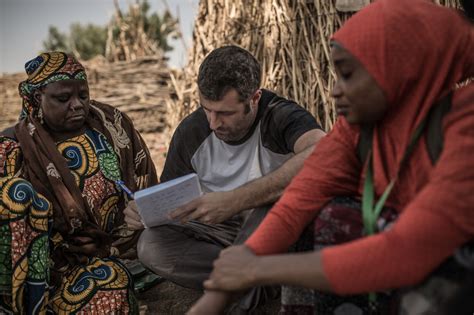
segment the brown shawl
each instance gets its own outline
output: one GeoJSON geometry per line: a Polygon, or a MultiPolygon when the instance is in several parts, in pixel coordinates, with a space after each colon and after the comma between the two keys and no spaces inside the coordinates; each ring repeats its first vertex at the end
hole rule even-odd
{"type": "MultiPolygon", "coordinates": [[[[30,114],[15,126],[15,133],[22,149],[24,158],[23,173],[37,191],[45,196],[53,204],[54,230],[59,232],[66,242],[71,241],[74,236],[90,236],[97,240],[99,251],[97,256],[105,257],[110,255],[110,248],[118,236],[108,234],[100,229],[98,215],[92,212],[77,185],[65,159],[60,154],[53,139],[43,127],[37,118],[30,114]]],[[[142,138],[134,128],[130,118],[111,106],[94,101],[90,101],[91,109],[86,123],[89,128],[96,130],[104,135],[112,145],[119,158],[122,178],[127,186],[133,191],[141,189],[157,183],[156,171],[148,150],[142,138]]],[[[119,241],[119,251],[123,253],[127,246],[119,241]]],[[[118,224],[123,223],[123,214],[118,219],[118,224]]],[[[122,204],[120,208],[124,209],[126,205],[122,204]]]]}

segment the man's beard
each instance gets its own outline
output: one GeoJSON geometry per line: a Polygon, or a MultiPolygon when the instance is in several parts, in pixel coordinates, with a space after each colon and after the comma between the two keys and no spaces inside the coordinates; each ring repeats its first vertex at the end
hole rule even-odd
{"type": "Polygon", "coordinates": [[[218,139],[219,139],[225,142],[235,142],[240,140],[245,137],[245,136],[247,132],[248,131],[240,130],[237,132],[226,132],[223,134],[219,134],[219,131],[214,131],[214,133],[218,139]]]}

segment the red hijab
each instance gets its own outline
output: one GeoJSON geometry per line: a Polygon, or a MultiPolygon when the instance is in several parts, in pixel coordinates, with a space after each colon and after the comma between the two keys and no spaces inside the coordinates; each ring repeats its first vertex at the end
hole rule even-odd
{"type": "MultiPolygon", "coordinates": [[[[456,90],[456,84],[474,76],[474,27],[458,12],[420,0],[380,0],[371,4],[356,14],[332,37],[361,62],[385,93],[390,109],[374,129],[373,142],[374,182],[377,197],[381,195],[400,167],[400,163],[414,131],[436,101],[454,90],[450,112],[443,117],[444,148],[436,164],[432,165],[427,151],[425,139],[421,138],[401,172],[386,204],[403,213],[397,221],[407,218],[403,227],[410,226],[411,218],[430,217],[438,225],[434,217],[450,223],[447,235],[457,234],[455,242],[445,242],[443,252],[430,258],[430,268],[450,254],[454,248],[474,235],[474,218],[472,207],[474,200],[474,82],[456,90]]],[[[282,252],[297,239],[306,224],[315,217],[326,203],[336,196],[348,196],[361,195],[364,176],[363,166],[357,156],[357,145],[360,133],[359,126],[349,125],[344,117],[340,117],[331,132],[321,140],[301,171],[292,181],[281,198],[256,231],[246,243],[257,255],[282,252]]],[[[347,251],[369,257],[363,252],[373,244],[365,243],[369,247],[350,247],[347,251]]]]}
{"type": "MultiPolygon", "coordinates": [[[[373,143],[373,155],[376,192],[379,196],[397,172],[402,158],[415,129],[434,103],[454,89],[456,84],[474,76],[474,27],[467,19],[459,17],[461,13],[436,5],[429,1],[417,0],[380,0],[371,4],[348,20],[340,30],[332,37],[361,62],[366,69],[375,79],[384,92],[389,104],[389,110],[384,119],[375,128],[373,143]]],[[[429,172],[419,171],[433,168],[422,137],[406,170],[403,170],[400,180],[405,185],[396,185],[390,202],[400,209],[411,199],[429,179],[429,172]]],[[[474,85],[471,83],[460,91],[456,92],[453,101],[453,111],[466,110],[466,115],[469,108],[458,108],[460,101],[473,93],[474,85]]],[[[344,123],[339,125],[350,129],[354,128],[344,123]]],[[[444,123],[450,120],[447,116],[444,123]]],[[[359,135],[357,130],[354,135],[359,135]]]]}

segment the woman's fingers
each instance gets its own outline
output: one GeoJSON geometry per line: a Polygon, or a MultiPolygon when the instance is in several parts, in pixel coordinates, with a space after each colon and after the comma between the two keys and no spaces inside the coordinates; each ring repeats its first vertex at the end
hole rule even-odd
{"type": "Polygon", "coordinates": [[[140,230],[144,228],[140,215],[139,215],[137,206],[135,201],[130,201],[124,211],[125,218],[124,220],[127,224],[128,228],[132,230],[140,230]]]}

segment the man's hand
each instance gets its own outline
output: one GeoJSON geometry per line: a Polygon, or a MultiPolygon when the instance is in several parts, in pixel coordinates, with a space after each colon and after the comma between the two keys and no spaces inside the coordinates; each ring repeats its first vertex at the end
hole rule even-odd
{"type": "Polygon", "coordinates": [[[170,218],[175,220],[179,220],[183,223],[192,220],[196,220],[208,224],[215,224],[220,223],[230,218],[242,210],[237,206],[238,198],[234,197],[232,190],[227,192],[211,192],[197,198],[183,206],[178,208],[169,214],[170,218]]]}
{"type": "Polygon", "coordinates": [[[142,221],[141,223],[141,218],[138,212],[138,209],[135,201],[131,200],[124,211],[125,218],[125,222],[126,222],[129,229],[132,230],[140,230],[144,228],[142,221]]]}
{"type": "Polygon", "coordinates": [[[254,254],[247,246],[243,245],[232,246],[222,251],[218,259],[214,263],[214,268],[209,279],[204,282],[205,289],[210,290],[237,291],[247,289],[257,285],[257,274],[256,270],[259,257],[254,254]]]}

